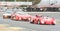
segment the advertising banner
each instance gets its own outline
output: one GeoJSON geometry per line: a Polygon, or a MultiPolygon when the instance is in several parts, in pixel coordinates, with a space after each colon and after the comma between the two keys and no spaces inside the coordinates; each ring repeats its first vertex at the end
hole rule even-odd
{"type": "Polygon", "coordinates": [[[32,5],[32,2],[0,2],[0,5],[32,5]]]}

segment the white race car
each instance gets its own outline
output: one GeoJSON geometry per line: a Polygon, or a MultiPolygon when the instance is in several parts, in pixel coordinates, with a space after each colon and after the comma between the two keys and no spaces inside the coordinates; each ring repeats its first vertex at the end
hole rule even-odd
{"type": "Polygon", "coordinates": [[[8,10],[3,14],[3,18],[11,18],[11,13],[14,11],[10,10],[8,10]]]}

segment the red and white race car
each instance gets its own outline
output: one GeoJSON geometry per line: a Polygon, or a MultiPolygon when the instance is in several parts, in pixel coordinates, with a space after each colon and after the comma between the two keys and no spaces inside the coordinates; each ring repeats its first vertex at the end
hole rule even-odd
{"type": "Polygon", "coordinates": [[[55,18],[51,17],[39,16],[34,16],[36,17],[32,17],[30,23],[39,24],[48,24],[55,25],[56,23],[55,18]]]}
{"type": "Polygon", "coordinates": [[[11,19],[18,20],[16,21],[21,20],[29,21],[31,19],[31,15],[30,15],[25,12],[15,12],[17,13],[13,13],[11,16],[11,19]]]}

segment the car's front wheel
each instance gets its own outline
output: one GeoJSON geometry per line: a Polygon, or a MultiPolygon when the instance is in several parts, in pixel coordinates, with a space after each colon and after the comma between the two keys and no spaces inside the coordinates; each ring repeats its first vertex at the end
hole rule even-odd
{"type": "Polygon", "coordinates": [[[34,20],[32,18],[29,22],[33,24],[34,22],[34,20]]]}
{"type": "Polygon", "coordinates": [[[51,24],[54,25],[56,24],[56,21],[55,21],[51,24]]]}
{"type": "Polygon", "coordinates": [[[55,25],[55,23],[52,23],[52,25],[55,25]]]}
{"type": "Polygon", "coordinates": [[[56,25],[54,24],[53,24],[51,25],[56,25]]]}

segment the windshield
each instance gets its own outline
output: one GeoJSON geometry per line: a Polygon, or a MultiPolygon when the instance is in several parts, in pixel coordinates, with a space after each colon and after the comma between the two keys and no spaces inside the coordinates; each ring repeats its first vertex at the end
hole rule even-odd
{"type": "Polygon", "coordinates": [[[23,10],[21,9],[14,9],[14,11],[19,12],[23,12],[23,10]]]}
{"type": "Polygon", "coordinates": [[[12,13],[12,10],[7,10],[6,13],[12,13]]]}
{"type": "Polygon", "coordinates": [[[23,12],[23,10],[22,9],[18,9],[18,11],[23,12]]]}

